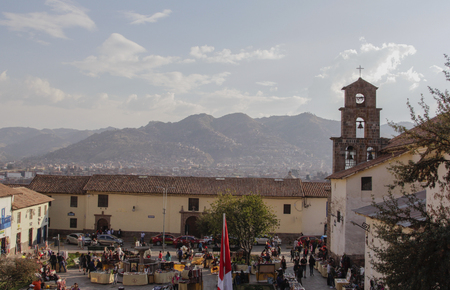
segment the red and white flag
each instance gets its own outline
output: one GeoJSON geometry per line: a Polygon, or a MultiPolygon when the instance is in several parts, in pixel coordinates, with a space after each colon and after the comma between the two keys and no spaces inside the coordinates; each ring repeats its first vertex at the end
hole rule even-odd
{"type": "Polygon", "coordinates": [[[218,278],[218,290],[233,290],[232,283],[232,277],[230,251],[228,233],[225,215],[224,213],[223,220],[223,226],[221,242],[220,263],[220,268],[218,278]]]}

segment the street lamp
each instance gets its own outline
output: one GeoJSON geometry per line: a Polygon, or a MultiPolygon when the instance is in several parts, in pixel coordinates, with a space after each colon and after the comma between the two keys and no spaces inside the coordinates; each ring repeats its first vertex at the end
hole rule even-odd
{"type": "Polygon", "coordinates": [[[162,250],[164,253],[165,249],[165,217],[167,201],[167,195],[168,189],[175,189],[175,187],[162,187],[158,186],[155,188],[159,188],[163,189],[163,250],[162,250]]]}

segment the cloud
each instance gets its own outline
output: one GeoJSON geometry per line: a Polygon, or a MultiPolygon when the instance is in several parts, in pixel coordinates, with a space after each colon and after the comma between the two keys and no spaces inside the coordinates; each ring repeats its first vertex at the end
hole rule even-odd
{"type": "Polygon", "coordinates": [[[170,9],[166,9],[161,12],[158,12],[152,15],[143,15],[138,13],[132,12],[124,12],[126,17],[133,21],[129,24],[137,24],[154,23],[158,21],[158,20],[169,16],[172,12],[170,9]]]}
{"type": "Polygon", "coordinates": [[[117,76],[133,79],[143,79],[155,86],[164,87],[168,88],[176,93],[183,93],[202,85],[211,84],[222,85],[229,73],[225,72],[211,75],[197,74],[196,73],[185,75],[181,72],[177,71],[165,72],[156,71],[157,68],[174,63],[185,64],[193,63],[190,61],[184,61],[177,57],[153,55],[143,55],[147,52],[145,48],[117,33],[113,33],[100,47],[98,56],[90,56],[83,60],[68,63],[78,68],[91,77],[97,77],[105,73],[117,76]]]}
{"type": "Polygon", "coordinates": [[[278,83],[270,81],[269,81],[263,81],[259,82],[256,82],[256,84],[264,86],[274,86],[278,83]]]}
{"type": "Polygon", "coordinates": [[[48,0],[44,3],[52,8],[53,13],[41,12],[35,12],[22,14],[18,13],[3,12],[5,19],[0,21],[0,25],[6,26],[15,31],[22,31],[31,33],[31,31],[36,31],[45,33],[56,38],[67,38],[64,33],[64,29],[74,27],[81,27],[90,30],[94,30],[96,27],[94,21],[92,21],[86,13],[86,9],[78,7],[69,1],[57,0],[48,0]]]}
{"type": "Polygon", "coordinates": [[[227,76],[231,73],[225,72],[213,75],[209,75],[195,74],[185,75],[180,72],[173,71],[175,72],[155,73],[149,73],[141,76],[145,79],[150,83],[155,86],[166,87],[170,89],[176,93],[186,93],[191,90],[200,86],[210,84],[222,85],[225,81],[227,76]]]}
{"type": "Polygon", "coordinates": [[[4,71],[0,74],[0,82],[5,81],[7,81],[9,79],[6,73],[7,72],[6,70],[4,71]]]}
{"type": "Polygon", "coordinates": [[[276,87],[276,82],[267,81],[264,81],[260,82],[256,82],[256,84],[264,86],[266,86],[270,87],[269,90],[270,92],[274,92],[278,91],[278,87],[276,87]]]}
{"type": "Polygon", "coordinates": [[[243,92],[239,90],[226,88],[227,89],[220,90],[210,93],[203,93],[199,104],[200,104],[209,109],[209,114],[220,116],[237,112],[244,112],[253,117],[261,117],[275,115],[290,115],[299,113],[298,108],[308,103],[310,101],[307,97],[296,96],[282,97],[274,95],[268,95],[260,91],[255,93],[243,92]]]}
{"type": "Polygon", "coordinates": [[[204,45],[206,46],[199,46],[191,47],[190,55],[194,57],[205,61],[211,63],[219,63],[238,64],[240,61],[247,60],[257,59],[274,60],[283,58],[284,56],[280,51],[280,46],[278,45],[267,50],[259,50],[250,51],[242,50],[238,53],[233,54],[230,49],[224,49],[221,51],[214,52],[215,48],[212,46],[204,45]],[[208,54],[212,54],[211,56],[208,54]]]}
{"type": "Polygon", "coordinates": [[[402,63],[406,58],[415,54],[416,50],[412,45],[389,43],[385,43],[379,46],[369,43],[363,38],[361,38],[361,45],[359,50],[353,49],[346,50],[338,54],[338,55],[331,65],[321,68],[321,73],[315,77],[323,80],[320,85],[324,86],[324,83],[329,83],[325,87],[331,88],[332,94],[336,97],[335,101],[343,99],[341,88],[346,85],[354,81],[359,77],[359,72],[355,69],[362,63],[364,68],[361,74],[364,79],[370,82],[379,85],[397,82],[399,78],[405,80],[410,83],[410,88],[416,88],[421,81],[424,81],[423,74],[416,72],[411,66],[405,69],[402,63]]]}
{"type": "Polygon", "coordinates": [[[166,57],[155,55],[139,56],[147,50],[135,42],[134,42],[117,33],[113,33],[100,47],[98,56],[90,56],[83,60],[70,63],[71,64],[85,72],[88,76],[96,77],[104,73],[108,73],[112,75],[130,78],[139,77],[142,73],[150,71],[154,68],[172,63],[178,60],[178,57],[166,57]]]}
{"type": "Polygon", "coordinates": [[[198,104],[195,104],[180,100],[175,98],[175,93],[167,93],[165,94],[158,94],[150,95],[148,94],[142,97],[138,97],[138,95],[134,94],[130,95],[124,103],[122,108],[132,111],[139,111],[161,115],[165,115],[170,116],[177,112],[182,112],[181,115],[200,113],[205,111],[205,108],[198,104]]]}

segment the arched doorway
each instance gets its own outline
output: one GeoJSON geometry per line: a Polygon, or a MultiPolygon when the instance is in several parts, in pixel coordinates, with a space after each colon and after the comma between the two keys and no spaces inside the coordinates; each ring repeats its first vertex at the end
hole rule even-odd
{"type": "Polygon", "coordinates": [[[104,231],[108,229],[109,225],[108,221],[106,219],[102,218],[98,220],[97,225],[97,230],[104,231]]]}
{"type": "Polygon", "coordinates": [[[200,237],[200,233],[198,230],[196,222],[197,222],[198,217],[196,216],[192,216],[188,218],[187,219],[185,225],[185,234],[187,235],[191,235],[196,237],[200,237]]]}

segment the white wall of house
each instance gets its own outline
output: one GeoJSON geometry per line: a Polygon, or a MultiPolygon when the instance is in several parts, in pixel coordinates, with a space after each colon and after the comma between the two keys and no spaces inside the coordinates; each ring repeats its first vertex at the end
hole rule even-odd
{"type": "MultiPolygon", "coordinates": [[[[406,162],[413,157],[409,154],[405,154],[397,158],[366,169],[343,179],[331,179],[331,201],[332,205],[331,209],[330,240],[330,251],[339,256],[344,254],[351,255],[364,255],[364,245],[365,235],[364,230],[353,224],[352,222],[356,223],[360,225],[365,222],[365,218],[353,212],[354,208],[355,209],[372,204],[372,195],[375,199],[375,202],[381,202],[383,197],[387,195],[388,191],[387,185],[392,184],[394,180],[394,177],[387,168],[392,165],[397,161],[406,162]],[[372,190],[361,190],[361,184],[362,177],[372,177],[372,190]],[[336,222],[339,210],[344,221],[336,222]]],[[[399,196],[399,190],[395,189],[394,195],[399,196]]]]}
{"type": "Polygon", "coordinates": [[[7,196],[5,197],[0,197],[0,215],[1,219],[0,224],[0,240],[2,243],[1,247],[5,250],[6,254],[10,250],[11,240],[11,208],[13,196],[7,196]]]}
{"type": "Polygon", "coordinates": [[[20,234],[21,252],[25,252],[33,248],[38,242],[42,245],[44,244],[44,232],[46,225],[48,230],[48,203],[46,203],[37,205],[15,210],[12,211],[13,220],[12,225],[11,248],[11,253],[16,252],[16,248],[18,244],[17,234],[20,234]]]}

